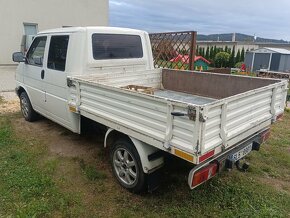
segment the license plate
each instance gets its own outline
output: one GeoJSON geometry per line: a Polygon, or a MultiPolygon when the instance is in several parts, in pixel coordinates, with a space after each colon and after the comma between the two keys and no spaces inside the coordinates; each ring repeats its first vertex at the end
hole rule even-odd
{"type": "Polygon", "coordinates": [[[244,157],[252,151],[252,143],[250,144],[238,151],[228,156],[228,159],[231,161],[237,161],[244,157]]]}

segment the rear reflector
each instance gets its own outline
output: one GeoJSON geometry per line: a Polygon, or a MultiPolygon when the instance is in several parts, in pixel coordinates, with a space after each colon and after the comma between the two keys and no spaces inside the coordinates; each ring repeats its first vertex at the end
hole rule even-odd
{"type": "Polygon", "coordinates": [[[190,162],[193,162],[194,159],[193,156],[187,153],[177,149],[175,149],[174,152],[175,155],[190,162]]]}
{"type": "Polygon", "coordinates": [[[216,175],[217,173],[218,167],[217,163],[213,163],[206,166],[207,167],[202,168],[197,171],[190,172],[189,177],[189,182],[188,180],[191,189],[195,188],[196,187],[205,182],[216,175]]]}
{"type": "Polygon", "coordinates": [[[214,154],[214,150],[211,151],[199,157],[199,163],[200,163],[209,158],[213,156],[214,154]]]}

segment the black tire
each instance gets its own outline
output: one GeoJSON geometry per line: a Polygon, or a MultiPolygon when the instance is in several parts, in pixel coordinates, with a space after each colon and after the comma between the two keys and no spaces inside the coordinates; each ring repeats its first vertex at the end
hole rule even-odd
{"type": "Polygon", "coordinates": [[[26,121],[32,122],[38,119],[38,115],[34,110],[32,107],[30,100],[26,92],[22,92],[19,97],[20,99],[20,105],[22,114],[26,121]]]}
{"type": "Polygon", "coordinates": [[[116,141],[112,147],[110,157],[110,162],[112,169],[114,175],[120,185],[128,190],[133,193],[140,193],[146,190],[147,183],[146,182],[146,175],[143,171],[142,166],[139,155],[134,145],[130,142],[124,139],[116,141]],[[125,150],[128,154],[127,157],[128,157],[126,162],[125,158],[125,150]],[[123,156],[123,163],[119,155],[123,156]],[[132,161],[134,162],[134,166],[132,167],[133,164],[132,161]],[[134,179],[134,172],[136,176],[134,179]]]}

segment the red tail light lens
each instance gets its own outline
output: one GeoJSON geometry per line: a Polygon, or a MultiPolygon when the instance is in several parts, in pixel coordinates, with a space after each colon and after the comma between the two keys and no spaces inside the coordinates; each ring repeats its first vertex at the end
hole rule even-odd
{"type": "Polygon", "coordinates": [[[210,164],[205,167],[200,169],[201,170],[196,171],[192,177],[191,187],[192,189],[203,183],[213,177],[217,174],[218,167],[217,163],[212,163],[214,164],[210,164]]]}

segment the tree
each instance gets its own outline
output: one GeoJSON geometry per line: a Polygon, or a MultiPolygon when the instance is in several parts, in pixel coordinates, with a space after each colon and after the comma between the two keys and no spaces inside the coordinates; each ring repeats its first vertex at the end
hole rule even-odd
{"type": "Polygon", "coordinates": [[[210,50],[208,46],[207,47],[205,55],[205,58],[208,60],[210,57],[210,50]]]}
{"type": "Polygon", "coordinates": [[[210,59],[213,60],[214,60],[215,54],[214,55],[214,50],[213,46],[211,46],[210,51],[210,59]]]}
{"type": "Polygon", "coordinates": [[[220,52],[216,54],[215,59],[215,63],[217,67],[223,67],[227,66],[228,63],[230,58],[230,54],[226,52],[220,52]]]}
{"type": "Polygon", "coordinates": [[[235,46],[234,46],[231,52],[229,63],[229,67],[234,67],[235,63],[235,46]]]}
{"type": "Polygon", "coordinates": [[[205,55],[205,48],[202,48],[201,56],[204,57],[205,55]]]}
{"type": "Polygon", "coordinates": [[[199,47],[198,54],[200,56],[202,56],[202,49],[203,48],[199,47]]]}
{"type": "Polygon", "coordinates": [[[241,60],[239,61],[244,62],[245,56],[245,50],[243,46],[241,53],[241,60]]]}
{"type": "Polygon", "coordinates": [[[224,51],[227,52],[228,52],[228,46],[226,44],[224,51]]]}
{"type": "Polygon", "coordinates": [[[214,58],[215,56],[218,52],[217,53],[217,48],[215,44],[214,49],[214,58]]]}
{"type": "Polygon", "coordinates": [[[237,52],[235,64],[239,62],[241,62],[241,52],[239,48],[238,51],[239,52],[237,52]]]}

